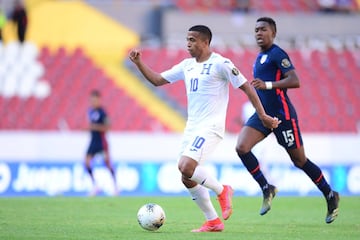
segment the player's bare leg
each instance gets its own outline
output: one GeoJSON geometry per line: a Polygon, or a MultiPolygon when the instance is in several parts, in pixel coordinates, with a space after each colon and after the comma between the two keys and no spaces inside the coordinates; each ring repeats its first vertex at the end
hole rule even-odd
{"type": "Polygon", "coordinates": [[[96,183],[91,166],[91,162],[94,156],[92,155],[87,155],[85,159],[85,166],[88,173],[91,179],[92,183],[92,189],[89,193],[89,196],[96,196],[98,194],[99,190],[96,184],[96,183]]]}
{"type": "Polygon", "coordinates": [[[204,167],[198,164],[198,162],[186,156],[182,156],[179,162],[179,169],[183,176],[207,188],[213,190],[217,194],[220,205],[222,212],[223,219],[226,220],[231,216],[232,212],[232,199],[233,191],[231,187],[227,185],[223,185],[215,178],[208,173],[204,167]]]}
{"type": "Polygon", "coordinates": [[[326,200],[327,204],[327,213],[325,219],[326,223],[330,223],[334,221],[338,215],[338,207],[340,198],[338,193],[332,190],[330,186],[327,182],[320,168],[315,164],[308,159],[305,155],[304,147],[302,145],[300,148],[287,150],[289,155],[295,166],[303,170],[311,179],[318,188],[323,194],[326,200]]]}
{"type": "Polygon", "coordinates": [[[116,196],[119,194],[118,188],[117,185],[116,175],[110,160],[109,153],[106,151],[104,151],[103,156],[104,156],[104,160],[105,164],[109,171],[112,177],[114,190],[113,195],[116,196]]]}

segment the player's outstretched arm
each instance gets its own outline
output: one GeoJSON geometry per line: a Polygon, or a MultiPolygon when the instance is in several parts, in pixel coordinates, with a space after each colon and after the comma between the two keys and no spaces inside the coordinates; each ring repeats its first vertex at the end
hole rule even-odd
{"type": "Polygon", "coordinates": [[[169,82],[164,79],[160,74],[154,71],[147,65],[142,61],[140,51],[136,50],[131,50],[129,54],[129,59],[136,65],[139,70],[147,80],[155,86],[160,86],[169,83],[169,82]]]}
{"type": "Polygon", "coordinates": [[[278,120],[278,118],[267,115],[257,94],[252,86],[247,82],[240,86],[240,89],[244,91],[250,101],[256,110],[256,111],[264,126],[270,129],[278,128],[277,127],[282,122],[278,120]]]}

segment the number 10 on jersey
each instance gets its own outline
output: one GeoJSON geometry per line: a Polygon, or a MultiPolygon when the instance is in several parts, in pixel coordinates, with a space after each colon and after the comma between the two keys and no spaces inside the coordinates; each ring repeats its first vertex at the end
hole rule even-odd
{"type": "Polygon", "coordinates": [[[190,92],[196,92],[198,89],[198,78],[191,78],[190,83],[190,92]]]}

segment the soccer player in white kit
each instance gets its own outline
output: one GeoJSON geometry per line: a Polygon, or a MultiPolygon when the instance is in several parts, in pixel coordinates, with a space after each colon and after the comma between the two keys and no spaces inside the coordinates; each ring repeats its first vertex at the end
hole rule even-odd
{"type": "Polygon", "coordinates": [[[225,123],[229,94],[229,82],[236,88],[240,88],[245,92],[262,120],[264,125],[269,128],[276,128],[280,122],[266,114],[254,89],[229,59],[211,51],[210,46],[212,34],[209,28],[203,25],[197,25],[190,28],[187,35],[187,47],[192,58],[188,58],[164,72],[158,73],[149,68],[141,59],[141,53],[137,50],[131,50],[129,57],[148,81],[157,86],[175,82],[179,80],[185,81],[188,104],[188,117],[183,137],[178,167],[182,175],[182,181],[190,193],[193,199],[205,215],[206,221],[200,228],[191,231],[196,232],[218,232],[223,230],[224,226],[211,202],[208,189],[212,190],[217,194],[224,220],[228,219],[232,213],[232,201],[233,189],[227,185],[222,185],[219,181],[209,174],[203,166],[204,161],[222,139],[225,131],[225,123]]]}

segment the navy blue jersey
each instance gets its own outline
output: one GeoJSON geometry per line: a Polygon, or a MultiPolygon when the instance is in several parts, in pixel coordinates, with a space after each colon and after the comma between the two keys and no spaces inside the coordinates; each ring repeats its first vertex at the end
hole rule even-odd
{"type": "MultiPolygon", "coordinates": [[[[91,140],[90,145],[88,151],[89,154],[95,154],[99,152],[107,150],[107,143],[104,132],[100,131],[91,130],[91,140]]],[[[107,124],[107,115],[103,108],[90,108],[88,112],[88,118],[90,123],[93,124],[107,124]]]]}
{"type": "MultiPolygon", "coordinates": [[[[278,81],[284,78],[284,74],[289,71],[295,69],[287,53],[277,45],[273,44],[270,49],[259,53],[254,64],[253,71],[254,78],[258,78],[264,81],[278,81]]],[[[287,94],[287,89],[260,90],[256,89],[257,92],[265,110],[267,114],[278,117],[280,119],[285,120],[289,120],[293,118],[297,118],[295,110],[290,101],[287,94]]]]}
{"type": "MultiPolygon", "coordinates": [[[[287,89],[257,90],[256,90],[267,114],[277,117],[283,121],[276,129],[269,129],[263,126],[262,122],[256,113],[247,121],[245,125],[253,128],[261,132],[267,137],[273,131],[279,144],[288,149],[300,148],[303,143],[301,134],[297,118],[296,112],[287,95],[287,89]]],[[[260,52],[254,64],[254,78],[258,78],[264,81],[278,81],[284,78],[284,74],[289,71],[294,69],[289,57],[286,52],[276,45],[274,44],[271,48],[264,52],[260,52]]]]}

